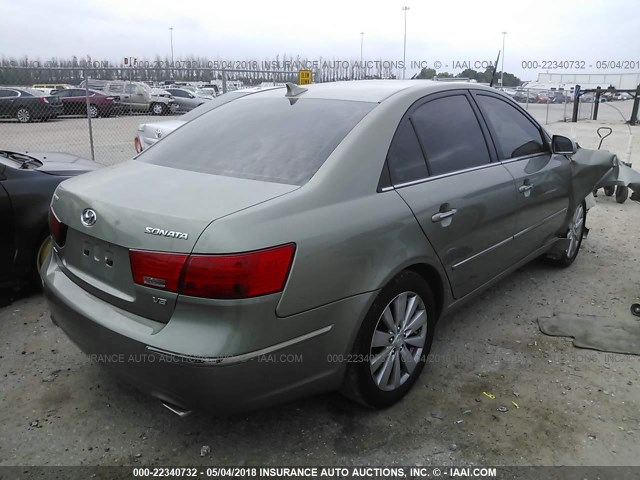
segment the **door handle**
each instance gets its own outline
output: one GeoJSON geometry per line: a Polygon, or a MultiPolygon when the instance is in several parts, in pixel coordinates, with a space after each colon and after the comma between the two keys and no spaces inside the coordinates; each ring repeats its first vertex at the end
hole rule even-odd
{"type": "Polygon", "coordinates": [[[457,209],[451,209],[451,210],[444,212],[439,212],[435,214],[431,217],[432,222],[436,223],[444,220],[451,217],[457,213],[457,209]]]}
{"type": "Polygon", "coordinates": [[[535,186],[532,184],[525,184],[519,187],[519,191],[520,193],[524,193],[529,191],[535,186]]]}

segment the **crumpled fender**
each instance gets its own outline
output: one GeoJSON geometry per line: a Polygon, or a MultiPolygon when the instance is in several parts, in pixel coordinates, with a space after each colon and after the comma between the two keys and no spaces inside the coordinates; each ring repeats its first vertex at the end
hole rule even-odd
{"type": "Polygon", "coordinates": [[[577,152],[571,156],[571,164],[573,183],[573,204],[577,205],[590,193],[598,188],[606,186],[629,186],[634,192],[631,199],[640,194],[640,173],[629,167],[619,160],[615,154],[604,150],[591,150],[578,147],[577,152]]]}

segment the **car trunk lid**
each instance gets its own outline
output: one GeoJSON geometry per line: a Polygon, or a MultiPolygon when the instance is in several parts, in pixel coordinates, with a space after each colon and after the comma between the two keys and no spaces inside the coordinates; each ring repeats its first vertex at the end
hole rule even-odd
{"type": "Polygon", "coordinates": [[[295,186],[198,173],[133,161],[105,169],[63,182],[55,193],[51,207],[61,222],[68,226],[65,246],[58,249],[62,265],[71,279],[91,293],[125,310],[159,321],[169,321],[178,294],[136,284],[133,280],[129,254],[130,249],[189,254],[199,236],[212,221],[296,190],[295,186]],[[88,226],[82,220],[83,213],[90,209],[95,213],[95,224],[88,226]]]}

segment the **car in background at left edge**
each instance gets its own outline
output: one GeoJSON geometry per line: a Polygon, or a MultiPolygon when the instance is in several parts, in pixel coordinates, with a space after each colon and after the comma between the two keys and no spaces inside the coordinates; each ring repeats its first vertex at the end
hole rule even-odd
{"type": "Polygon", "coordinates": [[[46,258],[51,248],[48,223],[49,206],[55,189],[64,180],[102,167],[98,163],[65,153],[23,153],[0,150],[0,219],[2,226],[0,233],[0,287],[16,286],[29,283],[40,285],[38,270],[46,258]]]}

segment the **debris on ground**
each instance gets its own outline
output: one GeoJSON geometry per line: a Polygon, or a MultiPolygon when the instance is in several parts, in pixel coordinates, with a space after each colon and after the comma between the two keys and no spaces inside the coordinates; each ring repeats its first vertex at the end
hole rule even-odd
{"type": "Polygon", "coordinates": [[[211,453],[211,449],[210,446],[206,445],[205,445],[201,447],[200,454],[201,457],[204,457],[210,454],[211,453]]]}

